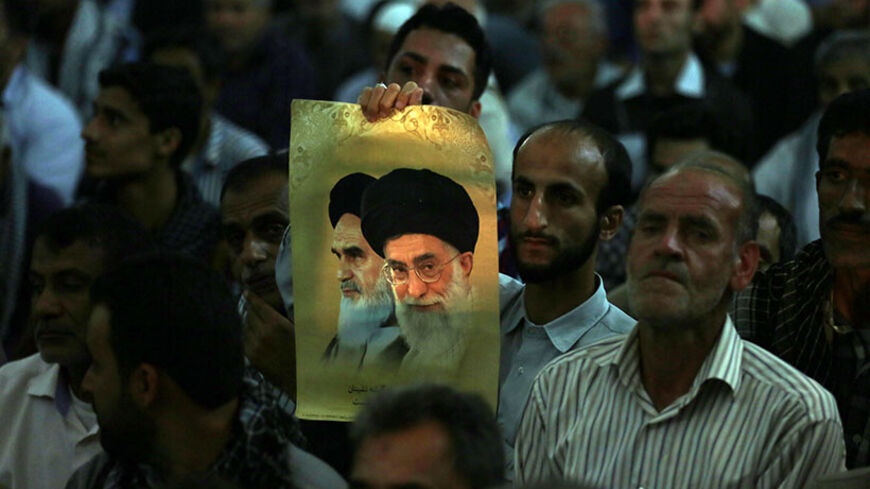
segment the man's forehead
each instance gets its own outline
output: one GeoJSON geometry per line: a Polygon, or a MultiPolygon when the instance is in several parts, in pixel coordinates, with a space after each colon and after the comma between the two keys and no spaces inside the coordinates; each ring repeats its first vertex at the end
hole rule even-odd
{"type": "Polygon", "coordinates": [[[668,173],[652,182],[648,188],[642,194],[639,207],[641,215],[647,211],[666,212],[675,213],[710,212],[715,213],[737,211],[742,207],[742,200],[739,189],[726,176],[699,169],[688,169],[680,171],[668,173]]]}
{"type": "Polygon", "coordinates": [[[406,234],[387,240],[384,247],[385,259],[403,262],[410,262],[425,256],[442,254],[446,252],[448,244],[439,238],[432,235],[424,234],[406,234]]]}
{"type": "Polygon", "coordinates": [[[333,242],[341,247],[354,246],[369,247],[363,236],[360,225],[360,218],[352,214],[344,213],[336,224],[333,234],[333,242]]]}
{"type": "Polygon", "coordinates": [[[573,181],[582,187],[587,187],[591,181],[601,187],[607,181],[607,171],[603,155],[592,138],[584,134],[553,129],[545,129],[529,137],[519,149],[514,170],[514,176],[524,176],[528,178],[534,174],[543,176],[542,172],[551,173],[554,181],[573,181]]]}
{"type": "Polygon", "coordinates": [[[31,272],[42,274],[48,274],[66,271],[77,271],[91,275],[97,275],[102,272],[105,252],[102,246],[80,239],[65,247],[50,246],[45,237],[39,237],[34,244],[33,254],[31,262],[31,272]]]}
{"type": "Polygon", "coordinates": [[[135,100],[127,89],[119,85],[114,85],[101,88],[97,97],[94,102],[96,106],[113,110],[120,112],[129,117],[146,117],[141,110],[139,103],[135,100]]]}
{"type": "Polygon", "coordinates": [[[442,67],[447,67],[459,70],[468,76],[472,76],[476,63],[475,51],[471,45],[461,37],[455,34],[427,26],[423,26],[408,33],[397,53],[397,57],[410,56],[424,60],[430,63],[435,63],[442,67]]]}
{"type": "Polygon", "coordinates": [[[272,175],[263,175],[258,178],[239,187],[227,190],[222,200],[220,209],[223,220],[248,220],[269,212],[277,212],[287,217],[289,204],[285,202],[287,195],[286,191],[287,181],[283,176],[276,173],[272,175]]]}

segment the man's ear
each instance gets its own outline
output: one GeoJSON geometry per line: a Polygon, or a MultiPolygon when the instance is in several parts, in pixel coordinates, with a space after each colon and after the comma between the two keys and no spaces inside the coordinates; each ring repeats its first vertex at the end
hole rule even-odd
{"type": "Polygon", "coordinates": [[[152,405],[158,396],[160,377],[159,373],[153,365],[147,363],[143,363],[136,367],[129,378],[128,387],[132,399],[142,408],[146,408],[152,405]]]}
{"type": "Polygon", "coordinates": [[[473,252],[466,252],[462,253],[458,259],[463,270],[463,272],[466,277],[470,276],[470,274],[473,268],[473,252]]]}
{"type": "Polygon", "coordinates": [[[599,224],[600,232],[599,236],[601,240],[610,240],[617,234],[622,223],[624,215],[624,208],[620,205],[617,205],[608,207],[599,217],[599,224]]]}
{"type": "Polygon", "coordinates": [[[760,249],[758,244],[754,241],[749,241],[744,243],[739,247],[735,257],[735,266],[730,281],[731,289],[735,292],[742,290],[750,284],[758,267],[760,256],[760,249]]]}
{"type": "Polygon", "coordinates": [[[169,158],[179,147],[183,137],[180,129],[176,127],[171,127],[155,134],[156,140],[156,152],[162,157],[169,158]]]}
{"type": "Polygon", "coordinates": [[[469,115],[470,115],[476,119],[478,119],[480,115],[482,110],[482,106],[480,100],[476,100],[471,103],[468,111],[469,115]]]}

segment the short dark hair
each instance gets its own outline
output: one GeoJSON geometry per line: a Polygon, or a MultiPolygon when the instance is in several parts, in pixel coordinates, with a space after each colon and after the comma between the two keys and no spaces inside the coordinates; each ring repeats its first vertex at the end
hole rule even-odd
{"type": "Polygon", "coordinates": [[[393,38],[388,54],[385,70],[388,71],[392,61],[399,51],[406,38],[411,32],[423,28],[429,28],[456,35],[465,41],[475,51],[474,91],[473,89],[472,100],[478,100],[486,88],[492,67],[492,53],[483,30],[473,15],[455,4],[449,2],[441,7],[430,4],[424,5],[409,19],[401,26],[393,38]]]}
{"type": "Polygon", "coordinates": [[[854,133],[860,133],[870,136],[870,89],[847,93],[839,96],[831,102],[825,110],[818,127],[817,149],[820,168],[825,166],[831,140],[835,137],[841,137],[854,133]]]}
{"type": "Polygon", "coordinates": [[[599,214],[612,206],[619,205],[625,206],[629,204],[631,199],[631,186],[632,164],[629,156],[624,146],[618,140],[605,130],[584,120],[568,119],[543,124],[533,127],[520,137],[513,151],[513,161],[515,162],[521,146],[533,135],[544,130],[557,130],[569,134],[573,133],[590,138],[603,157],[607,176],[607,185],[600,191],[596,205],[596,210],[599,214]]]}
{"type": "Polygon", "coordinates": [[[42,224],[37,235],[52,252],[56,253],[79,241],[84,241],[88,246],[100,248],[103,252],[103,268],[107,270],[114,267],[127,257],[153,250],[155,245],[140,223],[116,207],[104,204],[80,204],[52,213],[42,224]]]}
{"type": "Polygon", "coordinates": [[[263,176],[268,174],[277,173],[285,176],[289,176],[289,162],[287,150],[268,154],[248,159],[241,162],[228,171],[226,175],[220,196],[220,202],[228,191],[236,191],[245,187],[252,182],[263,176]]]}
{"type": "Polygon", "coordinates": [[[356,453],[365,441],[378,436],[400,432],[428,422],[434,422],[444,429],[449,436],[456,472],[474,489],[483,489],[504,483],[504,453],[502,436],[491,409],[479,395],[460,392],[447,386],[430,384],[385,391],[373,398],[358,415],[350,429],[350,438],[356,453]]]}
{"type": "Polygon", "coordinates": [[[148,363],[165,371],[196,404],[211,410],[237,397],[241,391],[244,364],[241,321],[236,309],[236,302],[222,274],[191,258],[177,253],[159,252],[133,258],[123,263],[98,279],[92,289],[92,300],[95,305],[105,305],[111,313],[109,342],[117,359],[119,373],[122,379],[127,379],[138,365],[148,363]]]}
{"type": "Polygon", "coordinates": [[[181,69],[144,62],[117,65],[99,72],[99,81],[101,88],[120,87],[127,91],[136,102],[149,121],[149,128],[152,133],[176,127],[182,134],[181,142],[170,158],[170,162],[175,168],[179,167],[197,138],[203,101],[199,90],[189,73],[181,69]]]}
{"type": "Polygon", "coordinates": [[[779,247],[780,261],[784,262],[792,259],[795,255],[797,247],[797,233],[796,226],[792,217],[791,213],[774,199],[766,195],[757,194],[758,214],[759,219],[765,213],[771,214],[775,219],[780,230],[779,241],[779,247]]]}
{"type": "Polygon", "coordinates": [[[210,34],[201,29],[186,27],[170,27],[155,31],[146,38],[143,50],[143,59],[150,60],[155,53],[161,50],[172,49],[186,49],[193,53],[198,59],[203,71],[206,81],[212,81],[220,78],[223,74],[224,60],[224,54],[219,43],[214,40],[210,34]]]}
{"type": "Polygon", "coordinates": [[[658,140],[662,139],[685,140],[694,140],[701,139],[706,141],[712,149],[722,150],[724,146],[721,126],[713,112],[704,101],[686,101],[669,109],[656,114],[646,130],[646,156],[648,162],[652,162],[653,151],[658,140]]]}

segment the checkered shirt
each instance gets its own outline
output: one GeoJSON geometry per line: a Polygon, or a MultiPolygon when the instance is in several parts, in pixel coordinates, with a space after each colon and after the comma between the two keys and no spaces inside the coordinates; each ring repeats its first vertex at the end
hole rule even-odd
{"type": "Polygon", "coordinates": [[[757,274],[752,285],[737,295],[732,306],[732,318],[742,337],[767,349],[822,384],[836,396],[844,429],[847,452],[847,467],[852,468],[870,465],[870,369],[864,334],[856,331],[842,335],[837,335],[833,344],[828,342],[825,334],[826,306],[832,285],[833,269],[825,257],[821,241],[814,241],[803,248],[793,260],[773,265],[767,272],[757,274]]]}

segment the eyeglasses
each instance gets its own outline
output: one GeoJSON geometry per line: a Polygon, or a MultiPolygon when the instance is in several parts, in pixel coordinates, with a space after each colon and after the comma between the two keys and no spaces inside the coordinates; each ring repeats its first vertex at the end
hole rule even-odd
{"type": "Polygon", "coordinates": [[[403,265],[386,263],[383,268],[382,271],[387,281],[392,285],[396,286],[406,284],[409,280],[409,273],[412,269],[419,279],[423,282],[428,284],[436,282],[440,279],[444,267],[461,255],[461,252],[449,260],[440,264],[434,258],[421,261],[416,267],[408,268],[403,265]]]}

